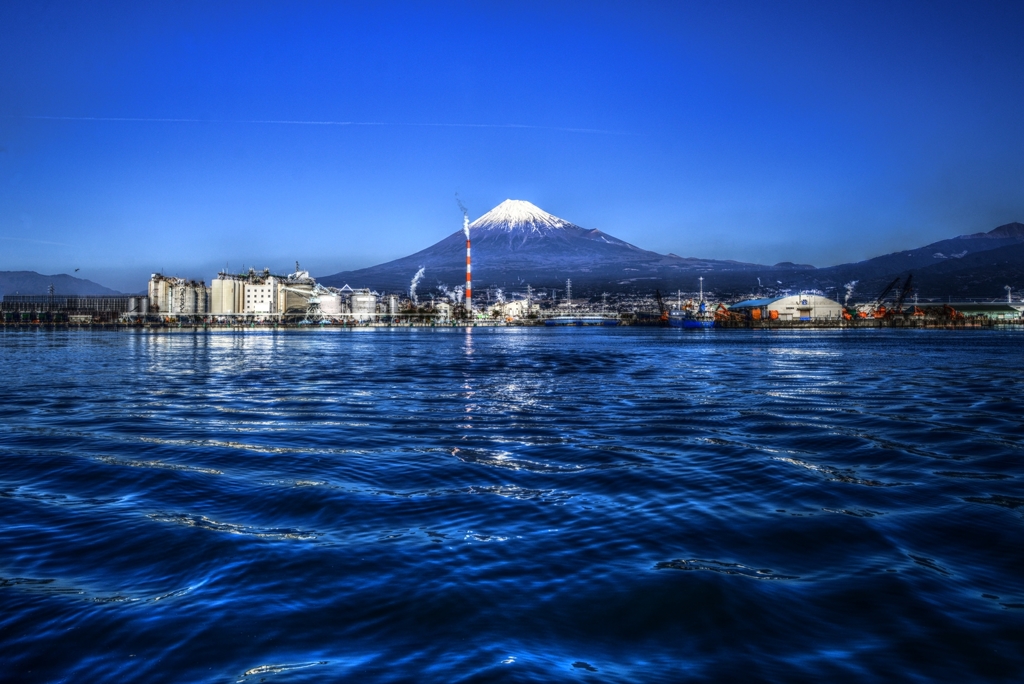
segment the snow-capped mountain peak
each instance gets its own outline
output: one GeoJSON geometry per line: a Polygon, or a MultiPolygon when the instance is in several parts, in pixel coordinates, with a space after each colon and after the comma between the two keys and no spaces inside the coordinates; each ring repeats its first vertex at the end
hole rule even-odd
{"type": "Polygon", "coordinates": [[[473,231],[486,230],[496,230],[510,233],[519,232],[542,234],[548,234],[553,231],[575,226],[574,225],[543,210],[528,201],[507,199],[488,212],[471,223],[469,228],[473,231]]]}

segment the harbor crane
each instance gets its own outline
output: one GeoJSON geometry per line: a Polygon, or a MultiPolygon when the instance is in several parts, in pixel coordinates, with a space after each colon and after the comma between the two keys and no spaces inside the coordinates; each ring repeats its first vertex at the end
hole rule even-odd
{"type": "Polygon", "coordinates": [[[912,274],[909,273],[898,295],[894,305],[893,312],[900,315],[903,311],[903,305],[908,295],[912,290],[912,282],[913,278],[912,274]]]}
{"type": "Polygon", "coordinates": [[[885,287],[873,302],[867,305],[862,305],[859,309],[867,315],[877,318],[881,318],[885,317],[887,311],[884,303],[886,299],[894,289],[898,287],[902,279],[898,275],[885,287]]]}
{"type": "Polygon", "coordinates": [[[660,321],[665,322],[669,321],[669,310],[665,305],[659,289],[656,289],[656,297],[660,315],[660,321]]]}

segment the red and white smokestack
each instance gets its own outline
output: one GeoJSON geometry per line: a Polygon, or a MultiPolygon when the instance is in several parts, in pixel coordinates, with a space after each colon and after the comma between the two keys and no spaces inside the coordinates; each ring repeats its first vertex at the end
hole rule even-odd
{"type": "Polygon", "coordinates": [[[465,293],[466,309],[467,313],[472,313],[472,295],[471,262],[471,249],[470,234],[468,216],[464,214],[464,231],[466,238],[466,280],[465,293]]]}

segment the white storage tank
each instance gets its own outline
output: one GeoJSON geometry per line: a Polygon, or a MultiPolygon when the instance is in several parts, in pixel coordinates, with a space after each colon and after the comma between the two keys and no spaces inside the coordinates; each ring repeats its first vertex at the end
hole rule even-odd
{"type": "Polygon", "coordinates": [[[335,293],[323,293],[319,295],[320,309],[323,314],[328,315],[341,314],[342,303],[341,296],[335,293]]]}
{"type": "Polygon", "coordinates": [[[371,319],[377,310],[377,296],[367,290],[358,290],[353,292],[349,299],[351,312],[358,320],[362,321],[371,319]]]}

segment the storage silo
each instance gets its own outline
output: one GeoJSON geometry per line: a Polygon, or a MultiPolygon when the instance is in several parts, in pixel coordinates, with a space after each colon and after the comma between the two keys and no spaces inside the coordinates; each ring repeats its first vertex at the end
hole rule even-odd
{"type": "Polygon", "coordinates": [[[349,298],[351,312],[357,320],[363,321],[368,320],[373,318],[377,311],[377,296],[369,291],[369,290],[355,290],[349,298]]]}
{"type": "Polygon", "coordinates": [[[335,293],[325,293],[319,294],[320,311],[326,315],[335,315],[341,313],[342,302],[340,294],[335,293]]]}

